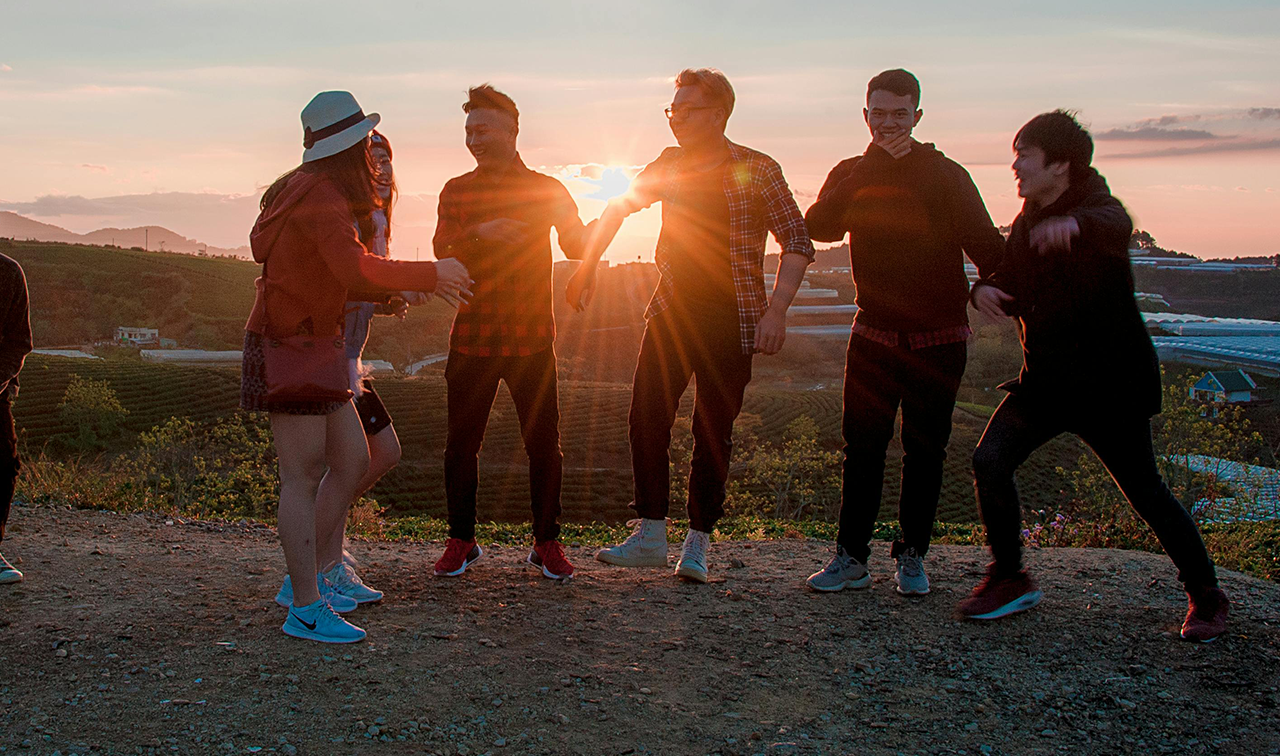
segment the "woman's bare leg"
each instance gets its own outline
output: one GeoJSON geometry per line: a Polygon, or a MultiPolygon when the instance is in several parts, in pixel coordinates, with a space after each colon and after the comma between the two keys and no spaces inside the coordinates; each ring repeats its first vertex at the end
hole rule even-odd
{"type": "Polygon", "coordinates": [[[316,583],[316,498],[325,472],[326,416],[271,413],[270,418],[279,465],[280,484],[280,502],[278,510],[278,531],[293,589],[295,606],[307,606],[320,599],[316,583]]]}
{"type": "MultiPolygon", "coordinates": [[[[393,425],[367,439],[370,458],[370,465],[357,493],[352,499],[351,505],[371,489],[382,477],[397,465],[401,457],[402,449],[393,425]]],[[[322,565],[327,569],[344,555],[345,541],[344,536],[347,512],[344,512],[342,520],[328,533],[317,533],[318,542],[321,546],[321,553],[338,556],[331,561],[322,561],[322,565]]]]}
{"type": "Polygon", "coordinates": [[[319,487],[316,498],[315,532],[317,539],[316,564],[322,569],[330,568],[341,559],[342,534],[350,504],[364,489],[360,488],[370,468],[370,450],[358,415],[353,405],[349,404],[326,417],[327,423],[325,456],[328,468],[319,487]]]}

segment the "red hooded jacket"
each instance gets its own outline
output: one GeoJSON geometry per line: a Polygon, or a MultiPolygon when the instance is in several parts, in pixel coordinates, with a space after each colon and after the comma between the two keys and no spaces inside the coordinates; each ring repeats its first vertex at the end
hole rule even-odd
{"type": "Polygon", "coordinates": [[[280,195],[259,216],[249,238],[254,259],[265,266],[263,275],[256,280],[257,297],[245,330],[275,337],[287,337],[303,332],[319,336],[343,334],[345,303],[401,290],[429,292],[435,290],[437,278],[434,262],[397,262],[369,253],[359,240],[357,227],[348,202],[333,182],[322,175],[298,171],[288,181],[280,195]]]}

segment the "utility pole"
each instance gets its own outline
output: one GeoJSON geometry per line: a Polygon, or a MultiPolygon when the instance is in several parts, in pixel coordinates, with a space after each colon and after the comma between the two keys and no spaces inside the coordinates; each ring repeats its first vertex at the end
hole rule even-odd
{"type": "Polygon", "coordinates": [[[144,228],[144,250],[149,251],[149,229],[144,228]]]}

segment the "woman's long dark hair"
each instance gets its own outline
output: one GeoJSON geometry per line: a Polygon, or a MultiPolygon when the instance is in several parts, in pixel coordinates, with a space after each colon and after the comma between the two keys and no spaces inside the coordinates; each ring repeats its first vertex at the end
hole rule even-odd
{"type": "MultiPolygon", "coordinates": [[[[386,238],[389,243],[392,233],[391,227],[392,211],[394,206],[398,198],[398,187],[393,172],[388,195],[386,199],[376,196],[376,199],[379,205],[384,212],[386,223],[386,238]]],[[[373,146],[370,147],[370,162],[373,163],[372,154],[373,146]]],[[[377,148],[386,149],[378,145],[377,148]]]]}
{"type": "Polygon", "coordinates": [[[334,155],[300,165],[279,177],[265,192],[260,203],[260,210],[266,210],[282,192],[289,179],[298,173],[324,174],[335,183],[347,201],[358,226],[362,240],[369,240],[373,234],[372,211],[381,202],[374,189],[374,173],[367,138],[357,144],[334,155]]]}

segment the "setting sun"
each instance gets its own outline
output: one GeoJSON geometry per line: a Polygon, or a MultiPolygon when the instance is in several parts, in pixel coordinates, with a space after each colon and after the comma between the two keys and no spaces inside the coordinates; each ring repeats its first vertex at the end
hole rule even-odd
{"type": "Polygon", "coordinates": [[[585,184],[591,188],[589,192],[578,194],[583,198],[603,201],[607,202],[626,193],[630,187],[631,181],[637,171],[631,167],[616,165],[594,165],[572,166],[565,170],[568,179],[585,184]]]}

